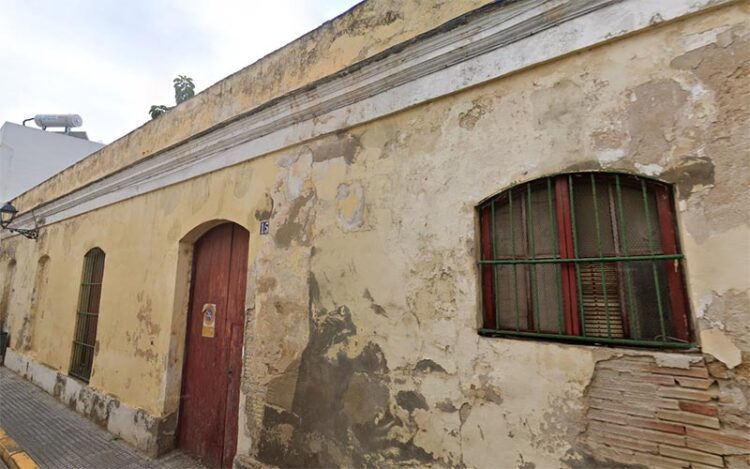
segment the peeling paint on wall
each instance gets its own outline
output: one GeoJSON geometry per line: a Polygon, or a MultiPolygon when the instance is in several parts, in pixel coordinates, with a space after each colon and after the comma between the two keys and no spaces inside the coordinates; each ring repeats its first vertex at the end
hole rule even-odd
{"type": "MultiPolygon", "coordinates": [[[[14,294],[3,293],[0,312],[10,311],[8,326],[14,336],[23,329],[23,310],[30,304],[36,259],[50,255],[47,296],[56,304],[34,328],[28,360],[49,365],[53,377],[34,371],[67,403],[148,447],[176,423],[183,339],[184,290],[189,286],[190,233],[220,220],[235,220],[251,232],[238,463],[286,466],[374,466],[497,467],[498,460],[519,468],[686,465],[688,461],[731,467],[745,462],[750,345],[747,316],[750,288],[748,115],[750,104],[748,5],[736,3],[666,24],[372,121],[45,227],[43,245],[13,238],[2,241],[2,267],[12,257],[18,260],[14,294]],[[699,352],[677,353],[479,337],[476,204],[516,183],[563,172],[601,170],[650,175],[675,186],[679,207],[678,225],[699,352]],[[82,255],[97,244],[108,253],[95,372],[86,391],[62,376],[67,370],[82,255]],[[635,438],[637,418],[683,432],[658,431],[665,442],[635,438]],[[626,423],[595,418],[603,412],[623,414],[626,423]],[[269,236],[259,235],[259,222],[269,220],[269,236]]],[[[376,44],[365,43],[361,31],[321,42],[355,55],[366,55],[403,35],[410,15],[398,16],[393,2],[378,3],[355,25],[377,24],[376,44]]],[[[171,125],[152,125],[129,137],[147,152],[162,145],[171,125]]],[[[327,54],[306,40],[307,50],[295,58],[302,65],[327,54]]],[[[277,91],[272,72],[260,85],[268,97],[277,91]]],[[[470,8],[462,2],[434,2],[438,10],[470,8]]],[[[63,192],[67,175],[39,193],[63,192]]],[[[81,182],[107,168],[81,170],[81,182]]],[[[413,2],[403,8],[424,12],[426,3],[413,2]]],[[[254,90],[239,107],[261,97],[254,90]]]]}
{"type": "Polygon", "coordinates": [[[598,465],[626,465],[630,467],[694,467],[701,465],[716,467],[727,467],[725,457],[737,455],[750,455],[750,433],[746,432],[746,424],[737,425],[734,419],[725,417],[724,404],[728,400],[721,398],[721,385],[711,374],[702,359],[687,368],[671,368],[660,366],[648,357],[623,357],[598,362],[593,379],[587,390],[586,430],[578,438],[583,456],[578,460],[598,465]]]}

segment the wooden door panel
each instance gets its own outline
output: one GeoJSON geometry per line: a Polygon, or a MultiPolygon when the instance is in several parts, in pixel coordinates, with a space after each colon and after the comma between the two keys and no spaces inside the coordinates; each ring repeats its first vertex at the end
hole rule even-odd
{"type": "Polygon", "coordinates": [[[230,466],[236,451],[238,423],[240,381],[242,370],[242,352],[244,332],[245,304],[248,250],[249,244],[249,233],[235,224],[234,229],[227,301],[227,334],[230,339],[230,346],[226,348],[228,355],[227,359],[228,383],[226,395],[224,449],[223,460],[225,466],[230,466]]]}
{"type": "MultiPolygon", "coordinates": [[[[224,412],[224,444],[222,457],[223,467],[231,467],[232,462],[236,451],[237,443],[238,420],[239,404],[239,387],[241,375],[241,367],[231,366],[228,375],[229,379],[225,398],[226,404],[226,408],[224,412]]],[[[241,362],[241,355],[243,332],[243,325],[233,323],[230,327],[231,346],[232,354],[238,356],[236,361],[241,362]]]]}
{"type": "Polygon", "coordinates": [[[244,293],[247,259],[248,232],[241,227],[231,224],[223,224],[209,231],[195,244],[190,305],[188,318],[178,441],[180,447],[203,460],[208,465],[226,467],[231,465],[236,445],[236,415],[238,403],[227,401],[234,387],[238,387],[240,375],[239,366],[234,362],[241,361],[242,325],[239,331],[233,331],[232,324],[244,324],[244,293]],[[214,337],[203,336],[203,311],[206,304],[216,304],[214,337]],[[235,415],[235,426],[228,426],[228,412],[235,415]],[[237,339],[232,336],[239,333],[239,345],[237,339]],[[241,294],[242,302],[236,301],[241,294]]]}

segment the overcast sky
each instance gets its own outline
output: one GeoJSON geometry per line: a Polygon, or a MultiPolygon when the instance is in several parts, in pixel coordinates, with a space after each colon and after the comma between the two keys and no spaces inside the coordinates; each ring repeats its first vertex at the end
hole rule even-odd
{"type": "Polygon", "coordinates": [[[19,122],[40,113],[76,113],[81,115],[91,140],[109,143],[149,120],[148,111],[152,104],[174,105],[172,79],[180,73],[193,78],[198,92],[350,8],[360,0],[22,0],[0,0],[0,126],[4,121],[19,122]]]}

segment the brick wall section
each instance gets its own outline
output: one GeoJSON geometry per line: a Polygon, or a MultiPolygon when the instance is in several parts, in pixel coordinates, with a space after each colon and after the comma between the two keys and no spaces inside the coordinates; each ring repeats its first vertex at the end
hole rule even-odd
{"type": "Polygon", "coordinates": [[[731,418],[732,413],[723,411],[722,407],[736,405],[731,396],[720,391],[720,382],[710,372],[702,356],[687,369],[660,367],[652,357],[632,356],[598,362],[586,395],[586,429],[582,435],[582,441],[587,453],[599,460],[637,466],[673,468],[717,468],[728,467],[728,462],[738,456],[747,461],[750,454],[750,429],[747,420],[731,418]]]}

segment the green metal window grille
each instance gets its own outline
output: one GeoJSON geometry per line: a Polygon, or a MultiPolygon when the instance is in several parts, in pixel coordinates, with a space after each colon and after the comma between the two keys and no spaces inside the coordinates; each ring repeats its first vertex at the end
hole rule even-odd
{"type": "Polygon", "coordinates": [[[601,173],[577,173],[548,177],[515,186],[479,205],[480,224],[483,325],[479,332],[484,335],[526,337],[593,343],[678,348],[692,348],[683,275],[684,257],[679,249],[671,187],[658,181],[632,175],[601,173]]]}
{"type": "Polygon", "coordinates": [[[85,255],[84,260],[75,332],[72,348],[72,356],[69,374],[87,383],[90,379],[96,343],[96,338],[105,256],[104,252],[98,248],[93,248],[85,255]]]}

